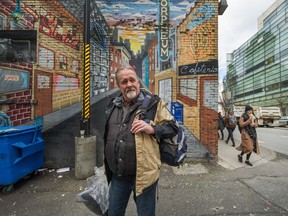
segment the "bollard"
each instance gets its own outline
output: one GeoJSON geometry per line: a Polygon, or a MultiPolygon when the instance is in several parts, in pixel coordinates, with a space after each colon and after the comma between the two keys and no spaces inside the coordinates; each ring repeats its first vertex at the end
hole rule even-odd
{"type": "Polygon", "coordinates": [[[84,137],[84,133],[82,134],[80,130],[80,132],[81,136],[79,137],[75,137],[75,178],[79,180],[85,179],[93,175],[94,175],[94,168],[96,165],[96,136],[90,136],[84,137]]]}

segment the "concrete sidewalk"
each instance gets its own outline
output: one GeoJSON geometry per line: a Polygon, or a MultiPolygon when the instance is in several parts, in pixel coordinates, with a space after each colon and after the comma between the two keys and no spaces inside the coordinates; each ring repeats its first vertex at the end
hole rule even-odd
{"type": "MultiPolygon", "coordinates": [[[[219,142],[219,158],[218,162],[199,162],[186,163],[180,168],[163,165],[161,169],[158,191],[159,199],[157,203],[157,216],[206,216],[211,215],[260,216],[264,215],[271,216],[288,216],[288,160],[266,149],[261,148],[261,155],[251,154],[251,161],[254,166],[250,167],[238,161],[236,155],[240,153],[235,148],[221,140],[219,142]]],[[[29,179],[21,181],[15,185],[15,190],[7,194],[0,194],[0,216],[7,216],[90,216],[95,215],[87,209],[83,203],[77,202],[77,194],[84,190],[88,185],[86,180],[76,180],[74,177],[74,169],[63,173],[57,173],[56,170],[48,169],[29,179]]],[[[131,198],[125,216],[137,216],[134,200],[131,198]]]]}
{"type": "MultiPolygon", "coordinates": [[[[224,140],[219,139],[218,144],[218,163],[222,166],[227,169],[232,170],[246,166],[250,167],[244,163],[244,162],[246,155],[243,156],[243,163],[239,163],[237,156],[240,152],[234,147],[231,146],[231,144],[226,144],[224,140]]],[[[261,165],[276,158],[276,153],[268,149],[260,147],[260,153],[258,156],[257,154],[253,152],[250,158],[250,161],[253,165],[253,167],[261,165]]],[[[240,142],[236,142],[236,147],[238,146],[237,143],[241,143],[240,142]]]]}

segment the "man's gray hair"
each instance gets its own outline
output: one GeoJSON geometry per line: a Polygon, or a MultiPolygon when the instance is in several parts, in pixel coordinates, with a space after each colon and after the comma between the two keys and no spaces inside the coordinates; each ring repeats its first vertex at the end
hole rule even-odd
{"type": "Polygon", "coordinates": [[[137,75],[136,70],[131,66],[127,66],[118,68],[117,69],[115,73],[115,75],[117,86],[119,82],[118,77],[119,72],[125,69],[128,69],[135,72],[138,82],[139,80],[139,79],[137,75]]]}

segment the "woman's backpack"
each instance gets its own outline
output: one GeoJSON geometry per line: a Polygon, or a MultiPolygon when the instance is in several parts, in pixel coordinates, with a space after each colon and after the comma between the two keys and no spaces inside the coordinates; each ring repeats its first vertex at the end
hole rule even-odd
{"type": "Polygon", "coordinates": [[[237,124],[237,119],[235,115],[231,115],[233,116],[229,116],[229,125],[234,126],[238,125],[237,124]]]}

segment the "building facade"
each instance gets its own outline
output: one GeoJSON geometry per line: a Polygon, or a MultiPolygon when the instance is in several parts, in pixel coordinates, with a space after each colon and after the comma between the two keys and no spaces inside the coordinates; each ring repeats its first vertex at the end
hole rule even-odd
{"type": "MultiPolygon", "coordinates": [[[[150,1],[125,0],[113,1],[91,1],[90,22],[90,44],[89,48],[90,56],[90,88],[83,89],[84,80],[83,72],[86,67],[83,57],[83,32],[85,28],[83,8],[84,0],[52,0],[48,1],[36,0],[29,1],[13,0],[0,1],[0,32],[6,30],[13,31],[20,26],[24,30],[36,31],[33,59],[25,63],[0,61],[0,75],[4,75],[7,82],[0,84],[0,110],[4,110],[11,118],[14,126],[20,125],[37,117],[45,116],[49,113],[67,108],[82,101],[83,91],[89,91],[91,97],[101,94],[108,90],[116,87],[115,78],[116,68],[130,65],[136,69],[137,74],[151,91],[160,96],[167,104],[168,109],[175,112],[175,118],[189,130],[198,141],[215,156],[218,152],[217,122],[218,68],[218,18],[222,0],[196,0],[184,1],[172,0],[150,1]],[[10,22],[11,13],[22,10],[22,20],[10,22]]],[[[3,43],[7,46],[11,45],[5,35],[3,43]]],[[[0,46],[0,54],[11,59],[11,55],[1,54],[0,46]]]]}
{"type": "Polygon", "coordinates": [[[0,110],[6,112],[11,119],[13,125],[20,125],[30,121],[37,117],[45,115],[49,113],[71,105],[80,102],[81,98],[80,80],[81,76],[81,51],[80,46],[82,39],[82,24],[75,19],[59,2],[53,0],[53,8],[47,2],[39,1],[34,1],[26,4],[26,2],[22,4],[21,11],[23,15],[23,19],[15,20],[11,20],[11,16],[16,10],[20,11],[20,6],[14,0],[0,1],[0,42],[1,46],[0,63],[0,93],[1,101],[0,110]]]}
{"type": "MultiPolygon", "coordinates": [[[[228,106],[232,108],[232,104],[250,104],[254,106],[279,106],[282,110],[284,116],[288,101],[288,1],[278,0],[259,17],[258,22],[259,31],[245,43],[232,53],[228,54],[226,87],[225,92],[231,93],[228,106]]],[[[286,109],[286,115],[288,110],[286,109]]]]}
{"type": "Polygon", "coordinates": [[[169,59],[164,61],[157,58],[161,71],[155,70],[155,92],[168,103],[168,108],[179,111],[181,118],[180,122],[184,124],[193,134],[212,154],[217,155],[218,151],[217,146],[218,139],[217,134],[217,115],[218,75],[218,2],[211,0],[204,0],[200,1],[195,1],[185,16],[171,27],[169,35],[169,59]]]}
{"type": "Polygon", "coordinates": [[[109,84],[110,89],[116,88],[117,86],[115,75],[117,68],[120,68],[122,66],[121,63],[121,52],[112,44],[110,44],[110,73],[109,77],[110,79],[109,84]]]}

